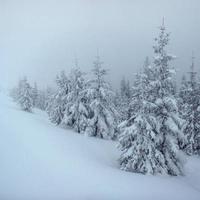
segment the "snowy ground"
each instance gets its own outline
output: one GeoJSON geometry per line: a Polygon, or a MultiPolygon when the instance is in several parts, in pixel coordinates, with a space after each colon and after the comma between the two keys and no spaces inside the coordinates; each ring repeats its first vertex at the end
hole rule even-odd
{"type": "Polygon", "coordinates": [[[89,138],[78,134],[70,130],[66,130],[56,127],[49,122],[45,113],[35,109],[34,113],[27,113],[22,111],[7,97],[0,93],[0,192],[0,200],[59,200],[65,199],[66,200],[77,200],[81,199],[88,200],[124,200],[128,199],[133,200],[149,199],[158,200],[200,200],[200,158],[190,158],[187,163],[186,168],[186,177],[147,176],[125,172],[118,169],[117,160],[119,153],[116,149],[116,143],[93,138],[89,138]]]}

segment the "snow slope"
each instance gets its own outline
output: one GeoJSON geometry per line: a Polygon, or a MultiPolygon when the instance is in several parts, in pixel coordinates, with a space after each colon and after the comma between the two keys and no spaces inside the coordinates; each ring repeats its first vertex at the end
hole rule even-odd
{"type": "Polygon", "coordinates": [[[116,143],[80,135],[70,130],[66,130],[56,127],[49,122],[45,113],[37,110],[32,113],[27,113],[22,111],[7,97],[0,93],[0,200],[59,200],[65,199],[66,200],[77,200],[81,199],[86,200],[124,200],[129,199],[142,200],[146,199],[163,200],[189,200],[200,200],[200,158],[190,158],[186,166],[186,171],[187,175],[183,177],[149,176],[125,172],[118,169],[117,159],[120,153],[116,150],[116,143]]]}

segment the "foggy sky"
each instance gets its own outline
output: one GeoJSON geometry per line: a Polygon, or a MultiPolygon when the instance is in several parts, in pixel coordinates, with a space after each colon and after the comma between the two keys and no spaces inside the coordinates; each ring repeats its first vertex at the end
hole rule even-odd
{"type": "Polygon", "coordinates": [[[200,0],[61,0],[57,0],[53,1],[49,0],[0,0],[0,85],[3,87],[9,87],[15,84],[20,77],[27,75],[32,82],[35,80],[43,87],[48,84],[52,84],[59,70],[64,69],[68,72],[74,67],[75,54],[78,59],[79,67],[89,73],[98,48],[105,67],[111,70],[109,78],[115,86],[123,76],[131,79],[142,65],[146,56],[153,57],[153,39],[158,33],[158,27],[161,23],[164,16],[167,31],[171,32],[171,39],[169,49],[170,52],[177,56],[176,61],[172,63],[178,71],[179,77],[182,72],[187,72],[191,62],[191,55],[193,50],[196,58],[195,62],[197,70],[200,71],[200,0]]]}

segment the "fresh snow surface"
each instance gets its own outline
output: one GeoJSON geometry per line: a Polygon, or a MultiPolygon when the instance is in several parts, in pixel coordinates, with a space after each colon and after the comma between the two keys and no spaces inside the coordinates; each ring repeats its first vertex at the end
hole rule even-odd
{"type": "Polygon", "coordinates": [[[116,143],[109,141],[83,136],[72,131],[56,127],[49,122],[45,113],[35,109],[33,113],[28,113],[20,110],[10,98],[0,93],[0,177],[0,200],[92,200],[142,200],[146,199],[151,200],[200,200],[200,158],[189,158],[185,168],[186,176],[182,177],[156,176],[138,174],[121,171],[118,166],[117,161],[120,152],[116,148],[116,143]]]}

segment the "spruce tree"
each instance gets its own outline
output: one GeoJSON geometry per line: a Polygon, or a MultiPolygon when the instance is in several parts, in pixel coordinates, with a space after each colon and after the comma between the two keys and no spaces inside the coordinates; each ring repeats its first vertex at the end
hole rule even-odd
{"type": "Polygon", "coordinates": [[[53,103],[52,104],[53,100],[53,97],[57,91],[57,90],[54,89],[48,86],[44,91],[45,99],[44,105],[45,104],[44,106],[45,110],[47,113],[48,115],[51,110],[51,107],[53,103]]]}
{"type": "Polygon", "coordinates": [[[49,100],[47,110],[47,112],[52,123],[54,123],[57,125],[61,124],[61,123],[63,119],[66,107],[67,100],[67,96],[70,90],[71,90],[71,86],[69,81],[64,71],[61,71],[60,75],[58,75],[56,79],[57,87],[57,91],[53,94],[49,100]]]}
{"type": "Polygon", "coordinates": [[[134,87],[132,104],[135,105],[134,113],[130,119],[121,124],[120,128],[121,132],[119,142],[119,147],[122,152],[120,159],[121,168],[126,170],[135,172],[156,174],[159,173],[164,173],[172,175],[178,175],[182,174],[182,163],[178,143],[184,139],[181,129],[182,120],[179,118],[177,104],[174,94],[173,75],[174,71],[169,66],[169,62],[174,58],[166,52],[166,47],[169,41],[169,34],[166,32],[164,24],[160,27],[160,32],[159,37],[155,39],[156,43],[154,47],[155,58],[154,59],[154,65],[151,67],[149,66],[145,68],[143,73],[137,75],[134,87]]]}
{"type": "MultiPolygon", "coordinates": [[[[179,106],[180,106],[182,106],[187,103],[188,95],[187,89],[188,87],[188,83],[186,79],[186,77],[184,74],[182,77],[180,89],[179,94],[179,102],[180,100],[179,106]]],[[[180,107],[180,111],[183,109],[180,107]]]]}
{"type": "Polygon", "coordinates": [[[20,106],[22,110],[29,112],[33,111],[32,110],[33,104],[32,93],[32,89],[29,83],[28,82],[26,76],[25,78],[19,81],[18,93],[17,97],[17,101],[20,106]]]}
{"type": "Polygon", "coordinates": [[[78,69],[74,69],[76,70],[72,70],[70,78],[71,89],[68,94],[67,97],[66,101],[67,101],[63,120],[62,122],[63,124],[73,128],[79,133],[84,133],[85,130],[87,126],[87,122],[89,115],[89,108],[85,94],[86,84],[83,75],[85,74],[78,69]]]}
{"type": "Polygon", "coordinates": [[[129,104],[130,106],[131,98],[131,89],[129,81],[124,78],[123,78],[120,83],[120,98],[118,99],[119,103],[118,102],[119,110],[119,111],[121,115],[122,120],[125,120],[129,118],[131,114],[131,110],[129,104]]]}
{"type": "Polygon", "coordinates": [[[116,137],[117,114],[118,114],[114,105],[113,100],[114,93],[111,89],[110,85],[105,81],[105,75],[107,74],[107,70],[103,69],[102,65],[103,63],[99,60],[101,59],[98,55],[94,63],[94,67],[92,71],[94,76],[94,78],[88,82],[87,90],[86,95],[89,102],[90,110],[90,118],[88,121],[88,126],[86,130],[86,132],[89,136],[93,136],[106,139],[112,139],[116,137]]]}
{"type": "Polygon", "coordinates": [[[45,111],[46,110],[46,106],[47,100],[46,91],[44,90],[40,90],[42,89],[38,90],[37,101],[36,103],[37,107],[38,108],[45,111]]]}
{"type": "Polygon", "coordinates": [[[160,32],[159,37],[155,39],[157,44],[154,47],[155,58],[154,61],[156,76],[155,85],[154,83],[153,89],[156,93],[154,102],[156,106],[154,113],[157,120],[158,124],[157,146],[159,150],[163,154],[165,161],[165,168],[168,174],[175,175],[182,174],[182,162],[180,154],[181,153],[179,149],[179,143],[184,142],[184,136],[181,130],[182,122],[183,122],[179,116],[178,111],[177,101],[174,94],[174,83],[173,76],[176,70],[170,68],[169,64],[173,59],[175,57],[167,53],[166,48],[169,42],[169,35],[166,31],[165,27],[163,22],[163,24],[160,28],[160,32]]]}
{"type": "Polygon", "coordinates": [[[182,81],[182,82],[179,94],[180,100],[180,112],[182,117],[185,121],[183,129],[183,131],[187,139],[187,142],[184,147],[185,152],[190,155],[196,154],[200,154],[200,109],[199,111],[200,103],[200,89],[199,85],[197,81],[197,72],[194,71],[194,58],[192,58],[192,63],[189,74],[189,78],[188,82],[185,78],[182,81]]]}
{"type": "Polygon", "coordinates": [[[32,90],[32,95],[33,103],[33,107],[37,107],[38,99],[38,90],[37,83],[35,82],[33,87],[32,90]]]}
{"type": "Polygon", "coordinates": [[[163,172],[164,160],[162,153],[157,150],[155,145],[156,133],[155,135],[156,120],[153,116],[149,115],[149,106],[147,101],[147,93],[148,89],[145,80],[147,74],[144,73],[136,74],[133,90],[132,106],[135,108],[133,113],[131,117],[120,124],[119,129],[120,129],[119,144],[119,148],[122,152],[121,156],[119,160],[122,171],[123,170],[141,173],[149,173],[154,174],[163,172]]]}

